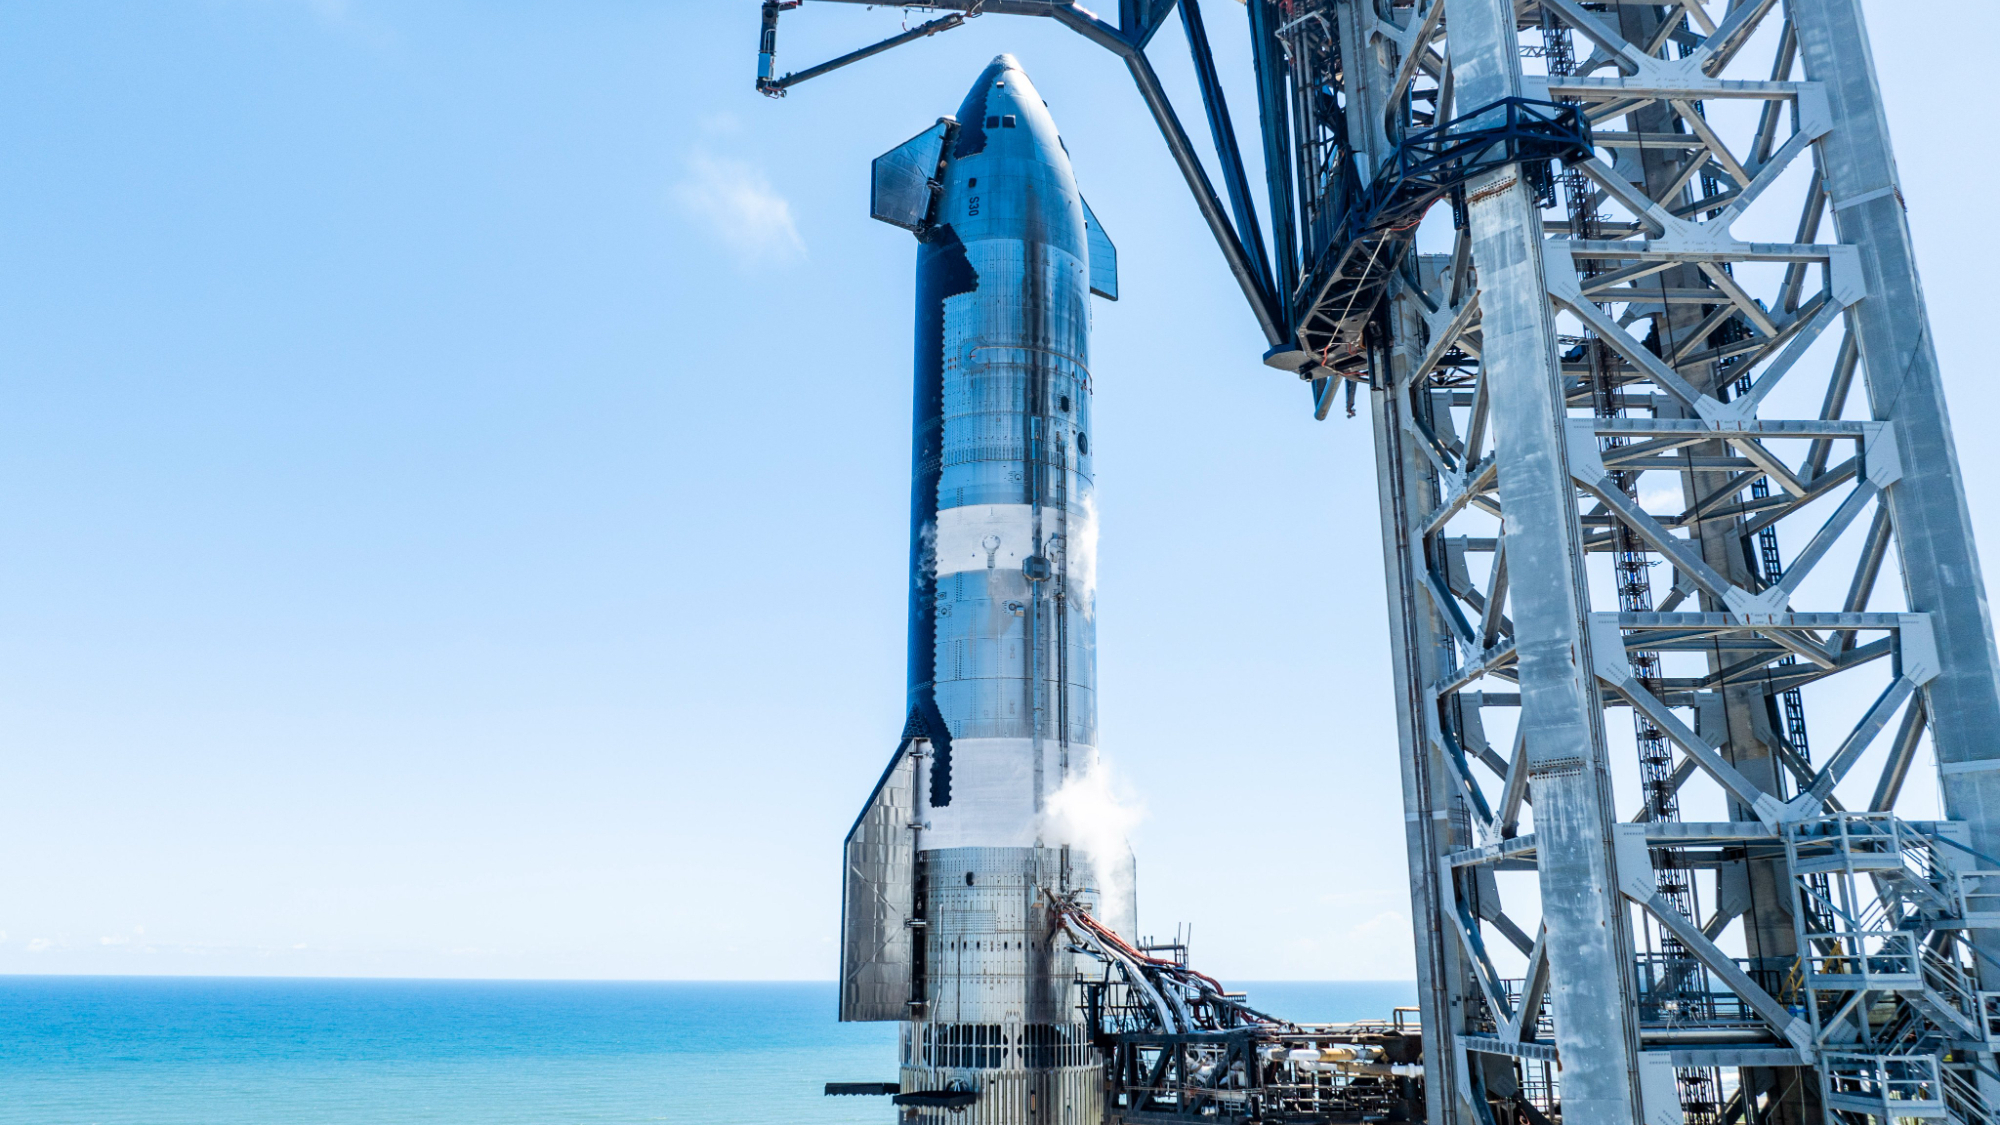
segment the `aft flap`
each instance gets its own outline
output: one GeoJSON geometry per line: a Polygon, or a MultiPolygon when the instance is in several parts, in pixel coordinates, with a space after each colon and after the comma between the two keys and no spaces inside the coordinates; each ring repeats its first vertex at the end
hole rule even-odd
{"type": "Polygon", "coordinates": [[[939,167],[953,122],[946,117],[931,128],[875,159],[872,166],[871,217],[913,231],[921,231],[929,217],[936,189],[939,167]]]}
{"type": "Polygon", "coordinates": [[[911,926],[917,907],[915,896],[915,838],[917,762],[925,740],[907,738],[897,749],[843,844],[845,875],[843,883],[840,992],[837,1017],[842,1021],[893,1021],[909,1018],[909,1000],[920,994],[911,926]]]}
{"type": "Polygon", "coordinates": [[[1082,200],[1085,221],[1090,289],[1092,293],[1113,301],[1118,300],[1117,265],[1117,252],[1086,200],[1082,200]]]}

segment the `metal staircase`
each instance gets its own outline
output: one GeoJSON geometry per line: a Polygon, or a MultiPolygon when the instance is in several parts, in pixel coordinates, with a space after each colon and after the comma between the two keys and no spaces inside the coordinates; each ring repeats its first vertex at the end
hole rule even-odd
{"type": "Polygon", "coordinates": [[[1978,990],[1973,962],[1980,956],[1966,936],[1973,925],[1986,925],[1982,880],[2000,876],[2000,869],[1954,838],[1956,824],[1916,824],[1885,813],[1849,813],[1800,820],[1783,826],[1801,961],[1800,992],[1821,1058],[1822,1097],[1829,1113],[1851,1119],[1938,1119],[1961,1125],[1996,1125],[1990,1095],[2000,1088],[2000,1077],[1974,1060],[1994,1051],[2000,1023],[2000,994],[1978,990]]]}

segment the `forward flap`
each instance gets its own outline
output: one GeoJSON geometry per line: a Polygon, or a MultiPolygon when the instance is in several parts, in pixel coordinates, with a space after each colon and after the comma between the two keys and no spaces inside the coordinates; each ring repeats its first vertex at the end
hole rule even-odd
{"type": "Polygon", "coordinates": [[[1117,251],[1088,204],[1087,200],[1083,200],[1088,259],[1089,285],[1092,293],[1113,301],[1118,300],[1117,251]]]}
{"type": "Polygon", "coordinates": [[[938,120],[937,124],[874,160],[872,166],[871,217],[919,233],[928,221],[935,197],[940,187],[937,179],[948,139],[956,123],[949,117],[938,120]]]}

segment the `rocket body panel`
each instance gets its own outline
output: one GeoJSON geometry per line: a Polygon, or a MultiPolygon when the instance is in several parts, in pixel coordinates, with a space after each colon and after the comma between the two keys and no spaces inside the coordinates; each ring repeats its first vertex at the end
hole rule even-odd
{"type": "MultiPolygon", "coordinates": [[[[888,1019],[889,1005],[869,1001],[908,981],[908,1018],[901,1041],[903,1089],[934,1090],[956,1083],[982,1093],[954,1122],[971,1125],[1096,1121],[1101,1114],[1096,1057],[1079,1017],[1073,956],[1054,930],[1057,895],[1097,903],[1105,875],[1122,888],[1098,915],[1131,933],[1129,854],[1098,873],[1067,822],[1051,814],[1051,798],[1096,760],[1095,639],[1096,526],[1090,438],[1089,295],[1117,291],[1109,240],[1086,227],[1086,209],[1048,109],[1015,61],[1003,54],[983,73],[944,132],[928,131],[876,161],[875,217],[918,231],[906,744],[910,803],[907,851],[874,828],[850,835],[843,946],[843,1018],[888,1019]],[[912,937],[900,946],[886,932],[904,900],[912,937]],[[880,887],[908,856],[910,895],[880,887]]],[[[895,820],[896,798],[883,788],[863,824],[895,820]]]]}
{"type": "Polygon", "coordinates": [[[1094,621],[1095,522],[1088,451],[1090,274],[1083,204],[1052,119],[1025,74],[1003,55],[980,78],[960,109],[958,129],[939,170],[940,189],[919,259],[917,407],[913,506],[910,707],[947,730],[933,761],[927,846],[1031,846],[1046,835],[1039,820],[1048,798],[1073,771],[1087,767],[1095,746],[1094,621]],[[968,784],[978,790],[977,802],[959,799],[968,784]],[[1026,572],[1040,563],[1049,573],[1033,578],[1026,572]]]}

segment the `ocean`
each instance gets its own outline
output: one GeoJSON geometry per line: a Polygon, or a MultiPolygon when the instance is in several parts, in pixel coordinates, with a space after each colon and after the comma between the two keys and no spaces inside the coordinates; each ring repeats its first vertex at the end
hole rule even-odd
{"type": "MultiPolygon", "coordinates": [[[[0,1125],[619,1125],[664,1122],[686,1125],[890,1124],[895,1118],[885,1097],[823,1097],[826,1081],[894,1081],[894,1025],[836,1023],[832,983],[554,982],[138,977],[0,977],[0,1125]]],[[[1379,1018],[1414,999],[1413,984],[1391,982],[1246,983],[1252,1004],[1304,1022],[1379,1018]]]]}

